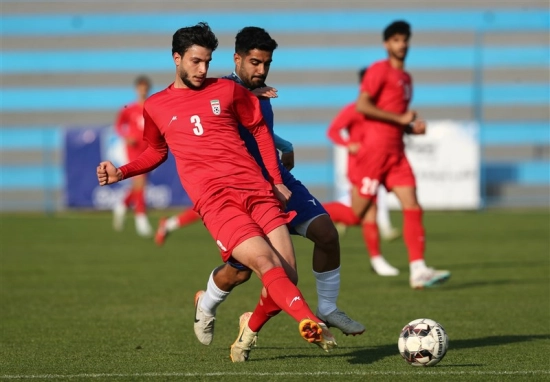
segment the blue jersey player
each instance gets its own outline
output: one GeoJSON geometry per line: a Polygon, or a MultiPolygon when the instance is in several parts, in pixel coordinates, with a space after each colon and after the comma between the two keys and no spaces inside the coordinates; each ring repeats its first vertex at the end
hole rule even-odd
{"type": "MultiPolygon", "coordinates": [[[[277,96],[276,89],[264,85],[277,44],[264,29],[256,27],[245,27],[237,34],[234,54],[235,70],[232,74],[226,77],[246,87],[259,97],[263,116],[273,135],[277,146],[283,153],[280,168],[284,183],[292,193],[286,209],[296,211],[297,215],[290,224],[290,232],[308,238],[314,243],[313,258],[313,272],[316,279],[318,298],[318,305],[316,315],[331,327],[336,327],[346,334],[354,335],[363,333],[366,327],[350,318],[346,314],[337,308],[336,301],[339,293],[340,281],[340,251],[338,234],[329,216],[318,200],[288,171],[293,165],[292,145],[273,134],[274,117],[270,99],[277,96]]],[[[239,264],[226,263],[213,270],[208,281],[206,291],[198,291],[195,297],[196,310],[194,327],[196,336],[201,343],[209,345],[213,339],[216,309],[227,297],[233,288],[249,279],[252,271],[239,264]]],[[[248,358],[248,353],[258,331],[250,333],[247,320],[249,315],[242,314],[239,337],[249,337],[248,341],[238,341],[232,346],[232,359],[239,359],[239,355],[234,353],[241,353],[243,360],[248,358]],[[248,336],[242,336],[243,330],[248,336]]],[[[240,127],[240,133],[248,150],[266,173],[256,142],[251,134],[245,129],[240,127]]]]}

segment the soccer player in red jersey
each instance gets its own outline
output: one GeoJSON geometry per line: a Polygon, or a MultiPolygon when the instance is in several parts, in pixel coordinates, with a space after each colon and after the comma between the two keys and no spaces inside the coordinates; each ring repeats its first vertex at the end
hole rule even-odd
{"type": "Polygon", "coordinates": [[[408,109],[412,94],[412,78],[405,70],[405,61],[408,50],[411,32],[409,23],[403,21],[395,21],[383,31],[384,45],[388,54],[388,59],[374,63],[368,69],[362,81],[358,98],[356,102],[356,109],[366,117],[364,125],[365,133],[359,150],[356,156],[357,169],[350,180],[352,184],[352,208],[355,215],[364,219],[381,184],[394,193],[400,201],[404,217],[404,240],[409,253],[410,286],[415,289],[435,286],[449,280],[450,272],[427,267],[424,259],[425,245],[425,232],[422,220],[422,210],[417,199],[415,178],[404,151],[403,133],[407,132],[411,134],[425,134],[426,122],[414,111],[408,109]]]}
{"type": "MultiPolygon", "coordinates": [[[[399,274],[399,270],[388,263],[381,253],[380,246],[379,224],[377,220],[379,215],[389,215],[386,204],[385,211],[378,212],[378,197],[373,197],[373,202],[362,222],[353,212],[349,205],[340,201],[328,202],[323,205],[334,221],[345,226],[361,225],[365,242],[370,256],[371,267],[379,276],[395,276],[399,274]]],[[[332,121],[327,131],[328,138],[335,144],[346,147],[348,151],[348,178],[352,178],[357,171],[356,155],[359,151],[365,134],[365,116],[357,111],[355,101],[345,106],[332,121]]],[[[389,216],[386,216],[384,229],[389,232],[393,229],[389,220],[389,216]]],[[[359,80],[363,78],[366,68],[359,71],[359,80]]]]}
{"type": "MultiPolygon", "coordinates": [[[[124,141],[126,145],[127,156],[129,161],[136,159],[147,147],[147,143],[143,138],[144,121],[143,114],[143,106],[151,88],[151,81],[145,76],[140,76],[135,81],[135,88],[137,95],[137,101],[131,104],[125,106],[120,110],[115,123],[115,129],[118,134],[124,141]]],[[[135,211],[135,225],[137,233],[141,236],[147,237],[152,235],[152,229],[149,223],[146,213],[146,204],[144,194],[147,180],[145,175],[141,175],[133,178],[131,187],[128,191],[124,199],[113,208],[113,227],[117,232],[123,229],[125,215],[128,208],[133,206],[135,211]]]]}
{"type": "MultiPolygon", "coordinates": [[[[340,288],[340,250],[338,234],[334,225],[321,203],[314,197],[304,185],[289,172],[288,167],[293,167],[292,159],[285,167],[281,159],[280,171],[284,185],[291,191],[292,196],[287,205],[287,212],[293,211],[297,214],[288,225],[291,234],[298,235],[307,238],[313,242],[312,272],[315,278],[318,301],[315,315],[332,328],[337,328],[347,335],[357,335],[365,332],[365,327],[338,308],[337,304],[340,288]]],[[[274,136],[276,146],[291,149],[291,144],[281,145],[274,133],[274,114],[270,99],[277,97],[277,90],[265,84],[273,59],[273,54],[278,44],[263,28],[249,26],[240,30],[235,37],[234,72],[224,77],[250,90],[260,98],[260,106],[270,134],[274,136]]],[[[211,271],[206,290],[197,292],[195,298],[194,330],[198,340],[205,345],[209,345],[213,340],[217,308],[222,304],[236,286],[246,282],[250,277],[252,271],[229,261],[211,271]]],[[[258,148],[256,141],[246,128],[239,126],[239,133],[247,149],[266,175],[264,162],[258,148]]],[[[249,321],[246,312],[240,323],[241,330],[248,325],[254,332],[258,332],[265,322],[255,317],[249,321]]],[[[237,342],[231,351],[236,351],[240,346],[237,342]]]]}
{"type": "MultiPolygon", "coordinates": [[[[172,54],[176,69],[176,81],[166,89],[149,97],[144,106],[144,137],[149,146],[137,159],[119,168],[108,162],[101,162],[97,169],[99,185],[106,185],[153,170],[167,159],[168,148],[173,153],[181,182],[206,226],[220,249],[223,260],[241,264],[251,269],[262,281],[264,287],[253,315],[263,321],[283,310],[299,322],[299,332],[303,338],[327,351],[336,346],[336,341],[326,326],[311,310],[296,285],[297,277],[294,251],[286,224],[294,217],[294,213],[284,213],[282,209],[292,194],[283,184],[273,140],[262,116],[259,101],[251,92],[231,80],[207,78],[208,67],[218,43],[217,39],[206,22],[180,29],[173,35],[172,54]],[[238,132],[239,123],[248,129],[255,137],[267,171],[269,181],[264,178],[260,168],[247,150],[238,132]]],[[[250,346],[257,335],[247,325],[232,346],[231,357],[234,363],[248,360],[250,346]]]]}

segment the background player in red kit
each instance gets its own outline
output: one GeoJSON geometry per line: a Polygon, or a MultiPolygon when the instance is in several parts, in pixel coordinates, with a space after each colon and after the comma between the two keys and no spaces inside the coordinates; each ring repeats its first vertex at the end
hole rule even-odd
{"type": "MultiPolygon", "coordinates": [[[[395,235],[395,231],[391,225],[389,218],[389,212],[384,199],[381,212],[378,207],[379,198],[377,197],[368,210],[363,221],[356,216],[349,205],[340,201],[328,202],[323,205],[335,223],[346,226],[361,225],[365,242],[369,253],[372,269],[380,276],[395,276],[399,274],[399,270],[389,264],[381,254],[379,228],[380,222],[376,221],[381,215],[385,224],[380,227],[388,236],[395,235]]],[[[327,131],[328,138],[335,144],[346,147],[348,151],[347,173],[349,180],[357,171],[356,155],[359,151],[366,132],[365,125],[365,116],[357,111],[355,102],[345,106],[332,121],[327,131]]],[[[359,70],[359,80],[361,81],[367,68],[359,70]]],[[[381,189],[379,189],[377,196],[381,194],[381,189]]],[[[384,194],[382,199],[386,198],[384,194]]]]}
{"type": "Polygon", "coordinates": [[[437,270],[427,267],[424,260],[425,242],[425,232],[422,221],[422,210],[417,199],[415,178],[404,151],[403,135],[406,130],[412,134],[425,134],[426,124],[414,111],[408,109],[412,94],[412,77],[403,69],[408,49],[411,32],[409,23],[402,21],[396,21],[389,25],[383,32],[384,43],[389,59],[377,62],[370,66],[363,79],[356,105],[357,110],[366,116],[365,125],[366,132],[356,157],[357,170],[350,180],[353,185],[352,194],[352,208],[355,215],[363,219],[371,207],[378,188],[381,184],[395,193],[401,204],[404,216],[404,239],[409,254],[410,276],[410,286],[415,289],[434,286],[446,281],[450,276],[450,272],[437,270]]]}
{"type": "MultiPolygon", "coordinates": [[[[143,138],[144,123],[143,112],[143,106],[145,101],[149,94],[151,87],[151,82],[147,76],[141,76],[135,79],[135,89],[137,94],[137,98],[136,102],[125,106],[120,110],[115,123],[115,129],[118,134],[125,142],[127,155],[129,161],[136,159],[147,147],[147,143],[143,138]]],[[[146,214],[145,189],[147,180],[146,175],[141,175],[133,178],[131,187],[128,191],[124,199],[113,208],[113,228],[117,231],[122,231],[126,212],[128,208],[133,206],[135,213],[135,225],[137,233],[141,236],[147,237],[152,235],[152,230],[146,214]]]]}
{"type": "MultiPolygon", "coordinates": [[[[110,184],[154,169],[167,159],[168,147],[174,155],[180,179],[190,198],[221,251],[222,259],[242,264],[255,272],[264,284],[259,302],[252,315],[266,321],[282,309],[299,322],[299,331],[302,337],[328,351],[337,344],[325,325],[311,310],[295,284],[297,280],[296,265],[293,247],[286,225],[295,214],[281,211],[291,194],[282,182],[275,146],[261,113],[259,101],[250,91],[230,80],[207,78],[208,67],[218,43],[217,39],[206,22],[180,29],[173,35],[172,54],[176,69],[176,81],[166,89],[149,97],[144,106],[145,129],[143,135],[149,146],[137,159],[117,169],[109,162],[101,162],[97,169],[99,185],[110,184]],[[246,149],[238,131],[239,123],[248,129],[255,137],[267,171],[269,181],[264,178],[260,168],[246,149]]],[[[239,337],[231,347],[231,357],[234,362],[246,361],[256,334],[248,325],[240,331],[239,337]]]]}

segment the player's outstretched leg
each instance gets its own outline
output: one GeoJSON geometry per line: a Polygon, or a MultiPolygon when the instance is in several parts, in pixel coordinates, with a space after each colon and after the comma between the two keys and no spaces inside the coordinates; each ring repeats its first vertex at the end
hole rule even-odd
{"type": "MultiPolygon", "coordinates": [[[[295,269],[295,259],[289,234],[285,224],[271,230],[266,229],[269,243],[264,238],[257,236],[249,238],[234,248],[232,255],[235,259],[251,268],[261,279],[264,288],[256,309],[248,320],[248,329],[242,329],[248,333],[256,333],[270,317],[268,310],[273,309],[277,312],[283,310],[299,323],[306,319],[312,320],[318,324],[323,323],[311,310],[300,291],[293,282],[297,282],[297,275],[295,269]],[[287,271],[291,273],[292,281],[287,271]]],[[[328,351],[338,345],[328,330],[326,334],[322,330],[315,342],[320,343],[322,348],[328,351]]],[[[245,339],[251,340],[251,335],[240,341],[242,332],[234,343],[233,350],[240,343],[239,347],[246,349],[251,347],[251,343],[244,343],[245,339]]],[[[231,357],[236,362],[248,360],[248,353],[244,357],[231,357]]]]}
{"type": "MultiPolygon", "coordinates": [[[[252,347],[256,346],[258,334],[262,327],[269,319],[278,314],[282,310],[276,304],[270,296],[268,292],[264,289],[262,292],[261,301],[257,306],[254,312],[248,312],[241,315],[239,322],[239,333],[230,350],[230,356],[233,362],[244,362],[248,360],[252,347]]],[[[328,352],[337,346],[336,340],[325,324],[311,313],[307,317],[299,321],[299,333],[305,340],[318,346],[325,351],[328,352]]],[[[299,295],[294,297],[290,302],[289,307],[297,314],[291,314],[294,318],[304,315],[297,311],[302,310],[309,310],[306,303],[298,290],[299,295]]],[[[268,278],[280,271],[285,272],[280,268],[276,268],[266,273],[268,278]],[[271,271],[275,271],[270,275],[271,271]]],[[[290,314],[288,310],[285,311],[290,314]]]]}
{"type": "Polygon", "coordinates": [[[334,202],[328,202],[323,204],[323,206],[326,211],[330,216],[339,235],[342,236],[346,233],[348,226],[355,226],[360,224],[360,219],[356,216],[354,214],[350,207],[340,202],[336,201],[334,202]]]}
{"type": "Polygon", "coordinates": [[[305,319],[300,322],[299,326],[299,330],[302,337],[307,341],[315,344],[328,353],[336,344],[335,338],[324,323],[320,322],[316,322],[310,319],[305,319]]]}
{"type": "Polygon", "coordinates": [[[295,227],[296,231],[309,239],[314,243],[313,258],[313,273],[315,277],[318,299],[318,306],[316,312],[316,316],[322,320],[328,327],[333,327],[337,328],[347,335],[355,335],[362,334],[365,330],[364,325],[352,319],[344,312],[339,309],[336,304],[340,288],[340,248],[338,234],[329,216],[325,214],[321,214],[309,221],[295,227]]]}
{"type": "Polygon", "coordinates": [[[155,235],[155,242],[158,246],[162,246],[165,242],[168,235],[172,232],[180,228],[193,223],[198,220],[200,220],[200,216],[193,210],[189,208],[180,213],[179,215],[168,218],[161,218],[155,235]]]}

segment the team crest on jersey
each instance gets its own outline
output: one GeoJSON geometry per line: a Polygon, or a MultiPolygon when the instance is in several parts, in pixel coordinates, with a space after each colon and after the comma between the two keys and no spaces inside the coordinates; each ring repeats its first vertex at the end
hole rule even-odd
{"type": "Polygon", "coordinates": [[[215,115],[220,115],[221,113],[221,108],[219,100],[212,100],[210,101],[212,109],[212,110],[215,115]]]}

